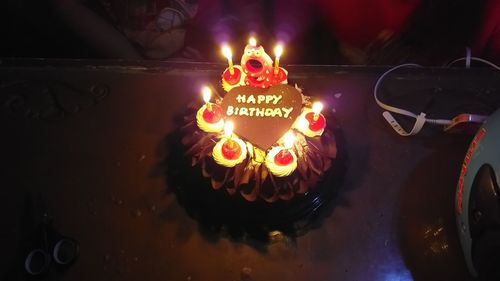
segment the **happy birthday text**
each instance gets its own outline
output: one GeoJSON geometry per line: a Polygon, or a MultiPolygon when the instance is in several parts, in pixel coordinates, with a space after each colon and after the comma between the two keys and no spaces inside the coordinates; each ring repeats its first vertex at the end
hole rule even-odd
{"type": "Polygon", "coordinates": [[[244,116],[267,117],[278,117],[287,118],[293,110],[293,107],[276,107],[270,108],[265,105],[276,105],[281,102],[283,95],[239,95],[235,98],[238,104],[252,104],[257,106],[252,107],[244,106],[228,106],[226,112],[226,116],[244,116]]]}

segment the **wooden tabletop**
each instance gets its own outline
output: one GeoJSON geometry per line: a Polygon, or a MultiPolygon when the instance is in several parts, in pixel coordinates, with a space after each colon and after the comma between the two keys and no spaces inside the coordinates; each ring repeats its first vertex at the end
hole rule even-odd
{"type": "MultiPolygon", "coordinates": [[[[445,134],[439,127],[425,126],[421,135],[405,138],[396,134],[383,118],[373,98],[373,87],[376,80],[388,67],[310,66],[303,65],[286,66],[290,73],[289,82],[303,88],[305,94],[321,97],[335,115],[345,140],[346,162],[345,176],[335,197],[315,224],[296,234],[270,230],[269,235],[261,239],[200,222],[192,216],[189,204],[179,204],[177,196],[168,185],[162,165],[169,149],[164,140],[179,126],[173,119],[192,101],[201,100],[200,87],[208,82],[218,87],[223,64],[168,62],[25,60],[6,59],[0,61],[0,102],[1,186],[0,190],[2,222],[0,237],[3,253],[0,257],[0,276],[6,280],[30,280],[23,270],[25,253],[29,250],[40,209],[38,202],[43,202],[55,228],[61,233],[75,238],[80,246],[79,257],[71,267],[62,269],[54,266],[42,280],[366,280],[469,280],[458,239],[454,213],[455,188],[463,158],[472,135],[445,134]]],[[[459,69],[424,68],[400,70],[389,76],[382,87],[381,96],[386,102],[437,118],[450,118],[461,112],[488,114],[500,106],[500,75],[489,69],[459,69]]],[[[411,120],[402,119],[403,125],[411,125],[411,120]]]]}

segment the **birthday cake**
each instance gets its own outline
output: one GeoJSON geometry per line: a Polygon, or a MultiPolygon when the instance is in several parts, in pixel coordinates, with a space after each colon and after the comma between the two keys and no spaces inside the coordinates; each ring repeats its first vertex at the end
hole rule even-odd
{"type": "Polygon", "coordinates": [[[325,174],[333,165],[337,155],[337,146],[331,121],[326,114],[322,113],[323,104],[305,95],[299,87],[288,85],[288,71],[278,65],[282,50],[281,45],[275,48],[275,61],[265,52],[264,48],[251,39],[245,48],[240,65],[233,65],[231,49],[223,46],[223,52],[227,59],[229,65],[222,73],[222,89],[219,94],[216,87],[204,87],[202,90],[204,102],[190,108],[184,117],[184,124],[181,131],[185,154],[190,160],[192,169],[203,175],[213,190],[225,190],[230,196],[240,196],[248,202],[253,202],[261,199],[267,202],[287,201],[304,195],[315,188],[325,174]]]}

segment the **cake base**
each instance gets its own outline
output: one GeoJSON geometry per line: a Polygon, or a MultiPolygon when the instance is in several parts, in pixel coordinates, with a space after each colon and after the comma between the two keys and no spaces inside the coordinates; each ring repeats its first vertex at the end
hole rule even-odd
{"type": "Polygon", "coordinates": [[[186,210],[189,215],[198,221],[203,231],[214,233],[226,232],[235,238],[249,235],[255,238],[267,238],[270,231],[278,230],[290,235],[299,235],[307,231],[310,227],[318,224],[333,208],[334,198],[342,182],[345,171],[345,155],[343,135],[340,129],[335,129],[334,132],[337,144],[337,156],[332,167],[323,174],[320,181],[306,193],[295,195],[291,200],[281,200],[271,203],[267,202],[260,198],[255,201],[250,202],[235,194],[231,195],[224,189],[214,190],[211,186],[210,179],[203,177],[199,167],[192,167],[192,158],[184,153],[186,149],[182,143],[182,134],[180,129],[172,133],[167,138],[167,143],[166,176],[169,189],[175,193],[179,202],[186,210]]]}

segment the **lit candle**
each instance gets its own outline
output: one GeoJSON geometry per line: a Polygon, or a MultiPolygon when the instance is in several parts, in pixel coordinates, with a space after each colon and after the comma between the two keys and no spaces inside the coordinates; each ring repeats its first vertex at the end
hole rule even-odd
{"type": "Polygon", "coordinates": [[[295,141],[295,136],[293,132],[291,130],[284,135],[283,145],[286,150],[290,150],[292,148],[295,141]]]}
{"type": "MultiPolygon", "coordinates": [[[[310,135],[306,133],[306,135],[311,136],[316,135],[320,135],[323,131],[326,126],[326,120],[324,116],[320,113],[323,108],[323,104],[319,102],[315,102],[312,106],[312,112],[309,112],[304,116],[308,123],[308,125],[307,129],[311,131],[312,131],[310,135]]],[[[303,132],[303,133],[307,131],[308,130],[304,131],[303,132]]]]}
{"type": "Polygon", "coordinates": [[[224,136],[229,139],[230,141],[232,137],[232,133],[234,128],[234,123],[232,121],[228,121],[225,123],[224,130],[224,136]]]}
{"type": "Polygon", "coordinates": [[[226,159],[230,160],[234,160],[239,158],[242,152],[240,145],[237,141],[233,139],[232,133],[234,128],[234,123],[231,121],[227,121],[225,124],[224,131],[224,135],[226,139],[221,148],[223,157],[226,159]]]}
{"type": "Polygon", "coordinates": [[[254,37],[250,37],[248,43],[251,47],[255,47],[257,46],[257,42],[255,38],[254,37]]]}
{"type": "Polygon", "coordinates": [[[294,144],[295,140],[295,136],[291,130],[284,135],[283,140],[283,148],[279,153],[278,152],[274,158],[275,163],[281,166],[283,166],[291,164],[294,160],[291,150],[294,144]]]}
{"type": "Polygon", "coordinates": [[[212,93],[209,87],[205,86],[202,89],[202,91],[203,99],[206,105],[208,111],[212,111],[212,107],[210,101],[212,93]]]}
{"type": "Polygon", "coordinates": [[[314,102],[312,106],[312,111],[314,112],[313,119],[315,121],[317,121],[319,117],[319,115],[323,108],[323,104],[320,102],[314,102]]]}
{"type": "Polygon", "coordinates": [[[235,135],[233,135],[234,123],[231,121],[226,121],[224,125],[224,132],[222,137],[215,145],[212,151],[212,155],[215,162],[223,166],[228,167],[233,167],[238,164],[243,162],[244,159],[246,159],[247,155],[246,145],[244,141],[240,139],[235,135]]]}
{"type": "Polygon", "coordinates": [[[228,63],[229,67],[229,73],[232,75],[234,75],[234,69],[232,59],[232,52],[229,46],[227,45],[223,45],[222,50],[223,55],[227,58],[228,63]]]}
{"type": "MultiPolygon", "coordinates": [[[[203,99],[205,103],[204,107],[203,107],[199,110],[203,112],[200,113],[204,121],[211,124],[217,124],[217,131],[221,132],[223,123],[218,124],[222,119],[222,109],[219,105],[211,103],[210,101],[212,96],[212,92],[210,88],[208,86],[204,86],[202,89],[202,93],[203,99]]],[[[212,128],[207,130],[212,131],[212,128]]]]}
{"type": "Polygon", "coordinates": [[[297,167],[297,156],[293,150],[295,139],[295,135],[292,131],[288,131],[282,138],[282,145],[273,147],[271,149],[267,154],[265,164],[270,173],[277,177],[285,177],[289,175],[294,172],[297,167]]]}
{"type": "Polygon", "coordinates": [[[309,124],[307,120],[304,115],[301,115],[297,120],[295,126],[299,131],[303,132],[308,128],[309,124]]]}
{"type": "Polygon", "coordinates": [[[283,52],[283,48],[282,45],[277,45],[274,50],[275,56],[274,73],[275,75],[278,74],[279,70],[279,64],[280,56],[281,56],[283,52]]]}

